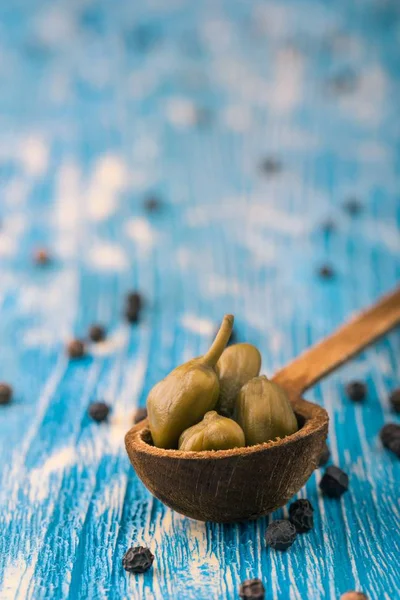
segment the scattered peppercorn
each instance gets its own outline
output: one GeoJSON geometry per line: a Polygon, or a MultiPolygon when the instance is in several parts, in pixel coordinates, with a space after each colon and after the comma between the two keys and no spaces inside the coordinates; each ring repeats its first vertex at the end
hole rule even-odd
{"type": "Polygon", "coordinates": [[[348,490],[349,480],[348,475],[343,471],[339,468],[335,466],[329,466],[326,470],[321,480],[319,485],[322,492],[329,497],[338,498],[345,492],[348,490]]]}
{"type": "Polygon", "coordinates": [[[380,432],[380,438],[382,442],[383,446],[390,450],[400,458],[400,425],[394,423],[390,423],[383,426],[380,432]]]}
{"type": "Polygon", "coordinates": [[[12,398],[13,392],[13,390],[11,386],[6,383],[1,382],[3,383],[0,383],[0,405],[5,405],[10,403],[12,398]]]}
{"type": "Polygon", "coordinates": [[[306,499],[299,499],[291,504],[289,508],[289,518],[291,522],[295,527],[298,533],[302,533],[310,531],[313,527],[314,523],[313,519],[313,515],[314,509],[310,502],[306,499]]]}
{"type": "Polygon", "coordinates": [[[126,306],[124,314],[126,319],[129,323],[134,324],[138,322],[140,317],[140,311],[137,309],[131,306],[126,306]]]}
{"type": "Polygon", "coordinates": [[[143,307],[143,298],[141,294],[135,291],[136,292],[131,292],[127,294],[126,298],[126,302],[124,314],[128,322],[133,323],[137,323],[140,317],[140,313],[143,307]]]}
{"type": "Polygon", "coordinates": [[[396,437],[398,438],[393,439],[389,446],[388,445],[388,449],[392,452],[399,458],[400,458],[400,436],[396,437]]]}
{"type": "Polygon", "coordinates": [[[260,166],[261,169],[265,174],[270,175],[274,175],[278,173],[282,170],[282,164],[280,160],[274,157],[266,157],[262,162],[260,166]]]}
{"type": "Polygon", "coordinates": [[[97,343],[103,341],[106,337],[106,331],[104,327],[102,325],[98,324],[93,324],[89,329],[89,337],[92,342],[97,343]]]}
{"type": "Polygon", "coordinates": [[[357,86],[357,77],[353,70],[346,69],[332,77],[329,83],[332,90],[337,93],[341,94],[346,93],[350,93],[354,92],[357,86]]]}
{"type": "Polygon", "coordinates": [[[131,573],[143,573],[151,567],[154,560],[154,556],[148,548],[143,547],[139,546],[140,547],[132,547],[128,549],[123,558],[122,563],[125,570],[131,573]]]}
{"type": "Polygon", "coordinates": [[[278,520],[273,522],[268,526],[265,537],[266,545],[276,550],[285,551],[293,544],[297,536],[296,527],[288,520],[278,520]]]}
{"type": "Polygon", "coordinates": [[[400,413],[400,388],[397,388],[390,394],[389,401],[392,408],[396,413],[400,413]]]}
{"type": "Polygon", "coordinates": [[[147,212],[152,213],[159,212],[162,208],[162,202],[158,197],[153,195],[149,195],[149,196],[145,198],[143,204],[144,208],[147,212]]]}
{"type": "Polygon", "coordinates": [[[347,199],[343,205],[344,210],[351,216],[354,217],[358,215],[362,212],[363,207],[361,202],[356,198],[354,197],[350,197],[352,198],[347,199]]]}
{"type": "Polygon", "coordinates": [[[147,418],[147,408],[145,407],[139,407],[136,411],[135,415],[134,416],[134,424],[136,424],[142,421],[146,418],[147,418]]]}
{"type": "Polygon", "coordinates": [[[264,600],[265,596],[265,589],[263,584],[261,580],[257,578],[246,580],[240,585],[239,592],[239,597],[243,600],[264,600]]]}
{"type": "Polygon", "coordinates": [[[354,381],[347,384],[346,389],[347,394],[350,399],[355,402],[359,402],[363,401],[366,397],[367,393],[367,386],[362,382],[358,381],[354,381]]]}
{"type": "Polygon", "coordinates": [[[134,291],[135,292],[129,292],[126,297],[126,306],[132,307],[138,311],[142,309],[143,307],[143,299],[142,295],[138,292],[134,291]]]}
{"type": "Polygon", "coordinates": [[[367,596],[361,592],[351,591],[345,593],[341,596],[340,600],[368,600],[367,596]]]}
{"type": "Polygon", "coordinates": [[[330,450],[327,444],[325,442],[325,445],[323,449],[319,458],[318,467],[322,467],[323,466],[329,461],[330,457],[330,450]]]}
{"type": "Polygon", "coordinates": [[[335,272],[333,268],[329,265],[323,265],[318,269],[318,273],[321,278],[329,280],[329,279],[333,279],[335,275],[335,272]]]}
{"type": "Polygon", "coordinates": [[[336,222],[332,219],[328,218],[322,223],[321,224],[321,228],[323,232],[329,234],[334,232],[337,228],[336,222]]]}
{"type": "Polygon", "coordinates": [[[73,339],[68,343],[67,348],[67,352],[70,358],[74,359],[81,358],[85,355],[85,346],[84,344],[81,340],[77,339],[73,339]]]}
{"type": "Polygon", "coordinates": [[[93,402],[89,407],[88,412],[90,417],[95,421],[100,423],[106,420],[109,414],[110,410],[109,406],[103,402],[93,402]]]}
{"type": "Polygon", "coordinates": [[[37,265],[44,266],[48,265],[50,262],[50,256],[48,252],[45,248],[39,248],[34,251],[34,260],[37,265]]]}

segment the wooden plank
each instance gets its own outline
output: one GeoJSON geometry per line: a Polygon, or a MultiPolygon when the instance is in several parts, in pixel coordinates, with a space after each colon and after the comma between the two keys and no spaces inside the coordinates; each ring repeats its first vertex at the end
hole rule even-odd
{"type": "MultiPolygon", "coordinates": [[[[248,577],[262,576],[268,597],[275,600],[337,600],[345,590],[360,588],[373,600],[394,600],[399,593],[399,460],[382,449],[377,435],[383,423],[399,419],[389,411],[388,393],[399,384],[399,332],[395,332],[306,395],[325,406],[331,417],[330,443],[333,461],[350,473],[350,490],[339,503],[322,497],[317,488],[322,474],[318,469],[298,496],[309,498],[315,508],[315,528],[283,555],[265,550],[264,535],[269,519],[235,525],[202,524],[172,512],[148,494],[129,465],[122,442],[135,406],[144,404],[149,388],[177,364],[204,351],[222,314],[235,313],[239,337],[259,346],[268,375],[396,284],[400,271],[397,145],[398,117],[398,13],[393,3],[289,2],[199,4],[172,2],[117,5],[110,0],[89,4],[62,2],[50,9],[46,3],[19,1],[12,10],[0,5],[1,54],[0,134],[0,380],[10,381],[16,390],[15,403],[0,409],[0,600],[102,600],[237,599],[239,582],[248,577]],[[68,364],[63,349],[67,336],[83,335],[93,320],[104,321],[110,331],[110,341],[80,364],[68,364]],[[142,576],[127,576],[120,563],[130,544],[147,544],[156,555],[153,569],[142,576]],[[148,302],[143,322],[131,328],[121,321],[124,292],[133,287],[142,290],[148,302]],[[102,397],[113,405],[113,417],[108,425],[93,425],[86,415],[89,403],[102,397]],[[344,393],[344,384],[355,377],[367,381],[369,393],[365,406],[351,404],[344,393]],[[31,250],[40,243],[54,250],[55,263],[40,272],[30,263],[31,250]],[[165,204],[160,214],[146,215],[141,204],[146,192],[159,193],[165,204]],[[283,171],[262,175],[259,165],[267,155],[282,159],[283,171]],[[343,201],[356,193],[365,211],[352,218],[342,208],[343,201]],[[334,265],[338,277],[322,282],[314,273],[324,262],[334,265]],[[196,106],[210,108],[212,120],[196,126],[196,106]],[[329,216],[335,220],[337,232],[323,233],[318,225],[329,216]]],[[[287,516],[287,507],[269,518],[287,516]]]]}

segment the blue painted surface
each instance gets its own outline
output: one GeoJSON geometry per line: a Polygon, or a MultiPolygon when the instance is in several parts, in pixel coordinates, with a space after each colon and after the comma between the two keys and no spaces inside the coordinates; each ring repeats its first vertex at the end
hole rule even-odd
{"type": "Polygon", "coordinates": [[[350,473],[351,488],[339,503],[318,495],[319,470],[299,495],[310,499],[316,509],[315,528],[283,555],[265,550],[263,537],[268,519],[232,526],[196,523],[173,513],[151,497],[132,471],[122,441],[136,405],[143,405],[150,387],[176,365],[204,351],[222,314],[229,311],[236,315],[238,338],[255,343],[262,351],[264,370],[268,375],[398,282],[400,269],[399,64],[400,9],[397,1],[203,2],[152,0],[146,3],[14,0],[0,3],[0,214],[2,222],[0,233],[0,378],[14,385],[15,403],[0,410],[0,599],[235,599],[241,579],[260,576],[273,600],[335,599],[348,589],[363,589],[371,600],[399,599],[399,461],[381,448],[377,434],[383,422],[399,419],[389,411],[388,392],[399,385],[399,334],[395,332],[306,395],[326,407],[331,417],[330,443],[334,462],[350,473]],[[104,322],[110,331],[109,341],[78,363],[67,363],[63,344],[73,335],[83,336],[93,321],[104,322]],[[153,569],[142,576],[127,576],[120,565],[123,554],[131,544],[148,544],[156,556],[153,569]],[[148,299],[142,323],[130,328],[121,318],[124,294],[135,287],[148,299]],[[368,381],[368,401],[360,407],[350,403],[344,393],[345,382],[356,377],[368,381]],[[98,398],[114,406],[109,425],[94,425],[87,416],[87,406],[98,398]],[[33,266],[30,254],[37,245],[49,247],[55,258],[51,266],[41,269],[33,266]],[[148,193],[158,194],[164,204],[161,213],[148,215],[141,204],[148,193]],[[358,196],[364,210],[352,218],[342,207],[349,196],[358,196]],[[320,281],[315,270],[326,261],[337,271],[333,281],[320,281]],[[283,167],[273,174],[263,173],[259,164],[272,155],[283,167]],[[331,217],[337,228],[325,234],[320,225],[331,217]]]}

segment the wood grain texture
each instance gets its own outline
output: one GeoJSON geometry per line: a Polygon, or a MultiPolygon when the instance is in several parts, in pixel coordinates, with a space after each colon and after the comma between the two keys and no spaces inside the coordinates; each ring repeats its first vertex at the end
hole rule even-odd
{"type": "Polygon", "coordinates": [[[0,311],[0,377],[15,388],[15,402],[0,411],[0,600],[115,600],[236,599],[240,580],[261,575],[268,600],[336,600],[346,589],[363,589],[371,600],[395,600],[399,589],[399,462],[382,448],[377,435],[383,423],[399,419],[389,409],[388,392],[399,385],[399,333],[394,332],[306,395],[329,411],[332,461],[350,474],[350,489],[340,502],[325,499],[318,493],[319,469],[299,493],[315,505],[315,528],[283,555],[265,550],[263,539],[268,520],[287,516],[286,508],[258,521],[235,525],[206,524],[187,519],[165,507],[145,490],[128,462],[123,441],[136,405],[143,405],[150,387],[178,364],[205,351],[224,312],[235,314],[239,339],[256,344],[262,352],[264,373],[272,374],[355,313],[395,287],[399,280],[398,135],[399,59],[397,2],[369,0],[360,3],[311,1],[186,3],[174,1],[135,3],[61,1],[53,4],[22,1],[0,4],[1,87],[0,92],[0,311]],[[87,360],[68,364],[63,345],[71,335],[83,336],[94,321],[107,325],[110,339],[103,347],[91,347],[87,360]],[[120,563],[126,548],[138,544],[148,545],[156,556],[153,569],[143,576],[127,576],[120,563]],[[128,327],[121,320],[124,293],[133,287],[142,290],[148,302],[139,327],[128,327]],[[114,407],[110,423],[98,426],[87,418],[88,403],[102,398],[114,407]],[[355,377],[368,383],[368,398],[363,406],[348,401],[344,385],[355,377]],[[47,269],[35,269],[30,258],[35,245],[50,247],[55,259],[47,269]],[[141,205],[148,191],[163,197],[163,212],[147,215],[141,205]],[[282,169],[272,174],[260,171],[260,163],[271,154],[281,161],[282,169]],[[365,210],[352,218],[342,205],[351,196],[358,196],[365,210]],[[336,277],[324,282],[315,275],[322,262],[334,265],[336,277]],[[208,110],[211,120],[196,125],[196,107],[208,110]],[[333,218],[336,231],[322,231],[320,223],[333,218]]]}
{"type": "Polygon", "coordinates": [[[372,306],[367,308],[354,318],[327,337],[308,349],[274,375],[273,380],[287,389],[293,398],[303,393],[327,375],[381,337],[388,333],[400,323],[400,288],[385,296],[372,306]]]}

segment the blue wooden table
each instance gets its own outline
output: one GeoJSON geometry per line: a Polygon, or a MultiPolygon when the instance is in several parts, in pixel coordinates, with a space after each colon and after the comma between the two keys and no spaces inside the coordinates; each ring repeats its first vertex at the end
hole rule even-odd
{"type": "MultiPolygon", "coordinates": [[[[388,395],[399,383],[400,333],[393,333],[306,395],[329,410],[332,460],[350,475],[350,490],[340,501],[323,499],[318,492],[321,470],[316,471],[300,494],[315,506],[315,529],[299,538],[286,554],[266,550],[263,539],[269,518],[233,526],[193,522],[169,510],[149,494],[132,470],[124,450],[124,433],[130,428],[135,407],[144,405],[149,389],[173,367],[205,350],[223,313],[235,313],[238,339],[256,344],[262,352],[264,373],[270,374],[397,283],[400,274],[399,195],[400,6],[397,0],[256,2],[160,0],[136,3],[119,0],[0,1],[0,379],[14,386],[14,403],[0,407],[0,600],[29,599],[234,600],[243,578],[262,577],[268,600],[334,600],[349,589],[364,590],[370,600],[400,599],[399,550],[399,460],[381,447],[378,434],[384,422],[400,420],[390,412],[388,395]],[[104,322],[110,334],[105,344],[90,347],[88,358],[69,362],[63,348],[71,336],[84,336],[91,322],[104,322]],[[143,576],[130,576],[122,570],[121,559],[129,545],[148,545],[155,555],[154,567],[143,576]],[[122,319],[124,295],[133,288],[142,291],[147,302],[141,323],[131,326],[122,319]],[[359,378],[368,384],[368,398],[362,406],[350,402],[344,391],[346,382],[359,378]],[[103,399],[113,407],[108,424],[97,425],[86,415],[89,403],[103,399]],[[30,256],[36,247],[48,248],[54,260],[45,268],[36,267],[30,256]],[[150,194],[163,200],[161,210],[148,213],[142,203],[150,194]],[[324,263],[334,267],[333,279],[321,279],[316,272],[324,263]]],[[[269,517],[274,520],[288,514],[285,508],[269,517]]]]}

